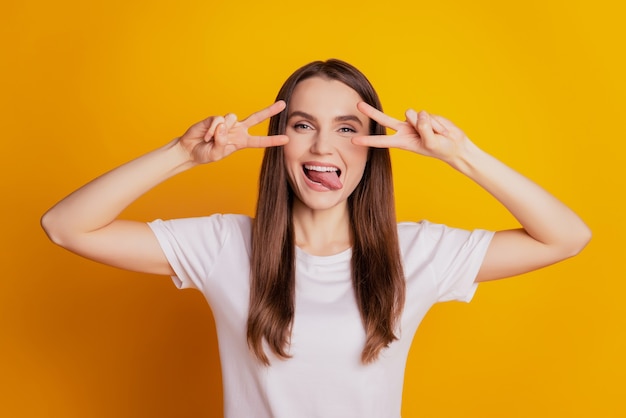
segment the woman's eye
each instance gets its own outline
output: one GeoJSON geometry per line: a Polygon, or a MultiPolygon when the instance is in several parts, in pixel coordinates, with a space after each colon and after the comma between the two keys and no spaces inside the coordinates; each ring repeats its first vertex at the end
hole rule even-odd
{"type": "Polygon", "coordinates": [[[310,129],[312,128],[308,125],[303,123],[295,123],[293,127],[298,130],[305,130],[310,129]]]}
{"type": "Polygon", "coordinates": [[[356,130],[352,128],[348,127],[343,127],[338,130],[342,133],[356,133],[356,130]]]}

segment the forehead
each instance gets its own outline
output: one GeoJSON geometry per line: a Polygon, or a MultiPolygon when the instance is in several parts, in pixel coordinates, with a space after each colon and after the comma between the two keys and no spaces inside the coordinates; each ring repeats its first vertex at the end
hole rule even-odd
{"type": "Polygon", "coordinates": [[[293,92],[289,104],[289,111],[305,111],[310,113],[314,111],[325,114],[356,114],[363,116],[356,108],[356,104],[362,100],[358,93],[353,89],[340,81],[318,77],[313,77],[304,80],[298,83],[293,92]]]}

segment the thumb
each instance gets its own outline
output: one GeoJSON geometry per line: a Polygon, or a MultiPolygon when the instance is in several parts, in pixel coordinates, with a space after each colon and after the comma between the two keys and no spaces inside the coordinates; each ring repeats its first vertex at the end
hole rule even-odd
{"type": "Polygon", "coordinates": [[[433,131],[438,134],[445,136],[449,133],[447,128],[437,119],[436,115],[431,115],[430,120],[433,131]]]}
{"type": "Polygon", "coordinates": [[[216,144],[218,144],[222,146],[227,144],[228,140],[228,131],[226,126],[225,123],[220,123],[216,128],[213,138],[216,144]]]}
{"type": "Polygon", "coordinates": [[[416,127],[418,118],[418,114],[417,113],[414,109],[410,108],[405,112],[406,120],[414,127],[416,127]]]}

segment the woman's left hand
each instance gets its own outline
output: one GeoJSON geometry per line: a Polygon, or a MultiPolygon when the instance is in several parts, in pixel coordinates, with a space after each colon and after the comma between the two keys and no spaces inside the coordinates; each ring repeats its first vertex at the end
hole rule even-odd
{"type": "Polygon", "coordinates": [[[477,183],[504,205],[519,222],[523,228],[495,232],[475,281],[491,280],[518,275],[552,264],[576,254],[586,245],[591,236],[589,228],[572,210],[539,186],[475,146],[460,129],[444,118],[423,112],[417,113],[411,110],[406,111],[406,122],[399,121],[361,102],[357,106],[361,112],[382,125],[397,131],[391,135],[356,136],[351,139],[354,144],[382,148],[400,148],[443,160],[477,183]]]}
{"type": "Polygon", "coordinates": [[[463,153],[465,148],[471,143],[464,132],[447,119],[437,115],[431,115],[424,111],[417,112],[412,109],[406,110],[406,121],[400,121],[388,115],[361,101],[357,106],[362,113],[382,125],[397,132],[391,135],[381,136],[380,135],[356,136],[351,139],[354,144],[379,148],[397,148],[415,152],[422,155],[436,158],[451,164],[463,153]]]}

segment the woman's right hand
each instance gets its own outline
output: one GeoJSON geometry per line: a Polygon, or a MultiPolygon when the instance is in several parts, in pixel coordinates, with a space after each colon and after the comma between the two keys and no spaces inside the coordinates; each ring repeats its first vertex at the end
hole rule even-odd
{"type": "Polygon", "coordinates": [[[280,101],[251,115],[243,121],[238,121],[234,113],[221,117],[210,117],[190,127],[182,137],[122,165],[98,177],[60,201],[42,217],[42,226],[52,241],[69,250],[90,259],[121,268],[149,273],[164,274],[174,274],[172,269],[162,251],[154,234],[146,223],[117,219],[120,213],[140,196],[161,182],[197,164],[220,160],[238,149],[249,147],[264,147],[281,145],[289,141],[286,135],[266,136],[251,136],[248,132],[249,128],[260,123],[285,109],[285,102],[280,101]]]}
{"type": "Polygon", "coordinates": [[[191,161],[198,164],[214,162],[226,157],[235,151],[245,148],[261,148],[284,145],[290,139],[285,135],[259,136],[253,136],[249,134],[248,129],[283,111],[287,105],[282,100],[252,114],[242,121],[238,121],[236,115],[232,113],[221,116],[213,116],[205,119],[191,126],[178,140],[179,144],[189,155],[191,161]]]}

